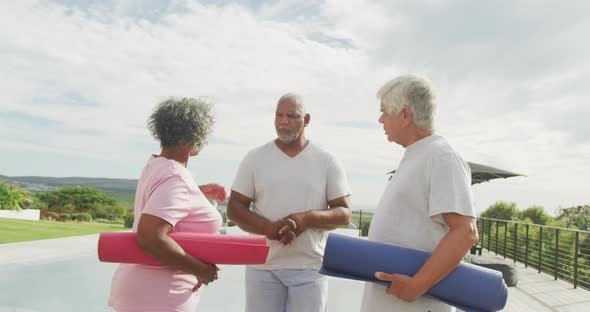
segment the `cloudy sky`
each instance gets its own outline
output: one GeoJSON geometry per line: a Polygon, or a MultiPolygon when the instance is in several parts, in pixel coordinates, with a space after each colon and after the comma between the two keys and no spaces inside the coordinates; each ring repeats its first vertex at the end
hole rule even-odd
{"type": "Polygon", "coordinates": [[[374,94],[383,83],[400,74],[412,73],[428,77],[438,92],[436,131],[447,138],[466,160],[494,166],[527,175],[473,186],[478,213],[497,200],[514,201],[520,209],[539,204],[552,214],[556,208],[590,203],[590,87],[590,40],[589,1],[393,1],[353,0],[301,1],[83,0],[1,0],[0,6],[0,175],[29,176],[137,178],[149,154],[159,152],[159,146],[146,129],[146,118],[156,103],[170,96],[207,96],[216,103],[217,121],[215,131],[205,150],[188,164],[198,183],[218,182],[229,187],[240,160],[248,150],[275,138],[273,122],[276,100],[287,91],[303,94],[312,118],[307,137],[339,156],[348,171],[355,208],[374,208],[387,182],[386,172],[396,168],[404,149],[386,141],[379,119],[379,104],[374,94]]]}

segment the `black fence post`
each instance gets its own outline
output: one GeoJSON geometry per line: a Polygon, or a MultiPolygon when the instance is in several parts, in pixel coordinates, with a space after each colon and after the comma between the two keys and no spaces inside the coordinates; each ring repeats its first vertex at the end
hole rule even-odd
{"type": "Polygon", "coordinates": [[[526,232],[525,249],[525,268],[529,267],[528,266],[528,255],[529,237],[529,224],[526,224],[526,232]]]}
{"type": "Polygon", "coordinates": [[[559,248],[558,250],[559,244],[559,229],[555,229],[555,247],[554,258],[555,256],[554,263],[554,276],[555,280],[557,280],[558,272],[558,264],[559,248]]]}
{"type": "Polygon", "coordinates": [[[504,259],[513,257],[514,263],[519,262],[524,263],[525,268],[528,268],[529,260],[533,270],[536,263],[538,273],[542,273],[551,274],[552,268],[554,280],[562,279],[567,282],[572,282],[575,290],[580,282],[584,289],[584,264],[579,259],[585,255],[585,249],[580,241],[590,237],[584,236],[583,235],[590,235],[590,231],[577,230],[525,223],[521,223],[525,225],[524,250],[520,250],[520,243],[519,222],[515,221],[484,218],[477,218],[476,223],[477,229],[480,233],[480,239],[474,247],[481,245],[480,248],[484,248],[486,243],[488,252],[492,251],[491,247],[494,247],[494,251],[496,255],[503,255],[504,259]],[[570,232],[575,232],[575,236],[574,253],[571,252],[570,240],[567,239],[570,232]],[[533,227],[539,227],[537,240],[539,245],[535,248],[534,244],[533,227]],[[550,241],[551,232],[547,233],[547,241],[545,242],[544,232],[554,230],[555,242],[550,241]],[[552,264],[549,262],[551,257],[549,254],[551,245],[554,245],[553,260],[552,264]],[[504,228],[503,239],[502,246],[499,241],[500,235],[500,227],[504,228]],[[514,222],[513,233],[509,235],[509,222],[514,222]],[[495,222],[495,243],[493,242],[492,229],[495,222]],[[535,261],[534,257],[535,249],[537,249],[539,258],[535,261]],[[510,251],[508,244],[509,239],[512,241],[513,245],[510,251]],[[567,234],[565,238],[560,238],[562,230],[567,234]],[[566,253],[559,251],[562,244],[566,253]],[[564,260],[559,260],[563,253],[564,260]],[[574,257],[573,264],[571,260],[572,255],[574,257]],[[525,259],[518,258],[519,254],[525,259]],[[503,226],[498,223],[504,222],[503,226]],[[559,241],[565,239],[563,243],[559,241]],[[512,255],[507,254],[512,251],[512,255]],[[542,260],[545,256],[545,262],[542,260]],[[546,226],[547,230],[543,230],[546,226]],[[580,239],[580,232],[582,235],[580,239]],[[547,249],[544,248],[546,244],[547,249]]]}
{"type": "Polygon", "coordinates": [[[503,251],[503,255],[504,259],[506,258],[506,254],[507,240],[507,231],[508,223],[509,222],[505,221],[504,226],[504,238],[503,251]]]}
{"type": "Polygon", "coordinates": [[[514,230],[514,238],[513,251],[513,255],[514,263],[516,263],[517,255],[517,247],[518,229],[518,223],[515,223],[514,230]]]}
{"type": "Polygon", "coordinates": [[[539,235],[539,244],[538,251],[539,255],[538,264],[538,273],[541,273],[541,268],[542,262],[541,264],[542,254],[542,238],[543,228],[544,227],[540,226],[539,235]]]}
{"type": "Polygon", "coordinates": [[[490,253],[491,251],[490,247],[491,239],[491,226],[492,228],[491,220],[489,220],[488,229],[488,248],[487,248],[490,253]]]}
{"type": "Polygon", "coordinates": [[[498,252],[498,245],[499,229],[499,223],[498,221],[494,221],[496,222],[496,234],[495,249],[495,253],[497,256],[498,252]]]}
{"type": "Polygon", "coordinates": [[[579,246],[579,232],[576,232],[575,241],[574,269],[574,289],[578,288],[577,287],[578,271],[578,266],[579,246]]]}
{"type": "Polygon", "coordinates": [[[359,225],[358,223],[359,231],[359,237],[363,236],[362,235],[362,210],[360,210],[359,213],[359,225]]]}
{"type": "Polygon", "coordinates": [[[480,238],[481,244],[481,249],[483,249],[483,245],[485,241],[486,235],[486,219],[481,219],[481,240],[480,238]]]}

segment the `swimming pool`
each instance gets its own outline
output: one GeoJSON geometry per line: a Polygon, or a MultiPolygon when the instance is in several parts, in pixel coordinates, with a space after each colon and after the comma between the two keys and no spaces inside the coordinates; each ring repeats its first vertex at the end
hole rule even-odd
{"type": "MultiPolygon", "coordinates": [[[[113,311],[106,305],[110,289],[111,276],[116,268],[116,264],[98,262],[95,256],[83,256],[75,259],[39,264],[11,265],[0,268],[0,312],[53,312],[76,311],[94,312],[113,311]]],[[[244,296],[243,291],[243,266],[221,266],[220,280],[203,289],[199,311],[243,311],[244,296]]]]}
{"type": "Polygon", "coordinates": [[[116,266],[111,264],[103,265],[98,265],[98,261],[94,257],[86,256],[81,258],[40,264],[10,265],[0,267],[0,311],[33,311],[54,312],[61,311],[86,311],[90,312],[109,311],[106,305],[106,299],[108,295],[110,278],[116,266]]]}
{"type": "MultiPolygon", "coordinates": [[[[114,311],[107,306],[107,301],[110,290],[111,277],[117,265],[110,263],[102,263],[98,261],[95,249],[97,236],[89,236],[90,240],[82,243],[68,245],[67,241],[61,249],[84,248],[83,252],[72,254],[55,260],[47,259],[32,262],[27,259],[0,264],[0,312],[99,312],[114,311]]],[[[203,289],[198,311],[203,312],[242,312],[244,308],[244,266],[220,266],[220,279],[203,289]]],[[[331,278],[329,286],[329,310],[346,312],[351,311],[359,311],[363,287],[363,283],[347,280],[331,278]]],[[[11,255],[12,258],[20,255],[11,255]]],[[[27,254],[32,254],[32,249],[27,254]]]]}

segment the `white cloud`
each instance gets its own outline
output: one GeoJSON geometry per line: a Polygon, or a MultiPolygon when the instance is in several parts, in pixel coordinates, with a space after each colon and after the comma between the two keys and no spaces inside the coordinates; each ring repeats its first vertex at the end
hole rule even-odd
{"type": "MultiPolygon", "coordinates": [[[[586,203],[583,174],[588,177],[590,141],[587,119],[590,113],[587,103],[590,95],[584,83],[590,76],[587,58],[589,45],[584,39],[589,23],[583,13],[586,2],[574,2],[566,8],[550,3],[519,1],[499,4],[464,1],[433,1],[425,4],[364,1],[333,1],[315,2],[281,1],[248,7],[226,1],[205,5],[194,1],[156,2],[133,1],[79,3],[26,0],[0,3],[0,85],[4,86],[0,101],[0,119],[4,133],[0,137],[0,152],[15,158],[26,149],[46,158],[64,154],[90,166],[37,167],[38,175],[89,175],[99,172],[105,176],[134,178],[149,152],[156,152],[158,147],[145,128],[145,121],[155,103],[168,96],[210,96],[216,103],[218,121],[211,143],[190,167],[198,174],[230,186],[237,163],[248,149],[274,138],[273,117],[274,103],[284,92],[302,92],[313,120],[308,130],[310,138],[329,149],[345,162],[353,188],[355,204],[375,205],[386,179],[384,173],[396,167],[404,150],[387,142],[378,122],[378,103],[373,94],[382,83],[400,73],[413,72],[429,76],[439,94],[437,129],[454,144],[466,159],[529,175],[474,187],[480,210],[496,199],[515,201],[523,208],[533,203],[546,206],[549,212],[556,206],[586,203]],[[6,122],[1,113],[19,113],[40,120],[39,125],[17,120],[6,122]],[[55,126],[49,129],[42,121],[48,120],[55,126]]],[[[15,161],[0,174],[17,175],[35,170],[35,164],[15,161]]]]}

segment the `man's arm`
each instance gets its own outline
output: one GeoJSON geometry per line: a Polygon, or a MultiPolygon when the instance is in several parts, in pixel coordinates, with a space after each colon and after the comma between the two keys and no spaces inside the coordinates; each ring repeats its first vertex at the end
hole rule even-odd
{"type": "Polygon", "coordinates": [[[286,218],[294,221],[296,225],[294,231],[297,236],[304,231],[311,228],[313,229],[332,230],[350,223],[352,214],[350,208],[350,195],[346,196],[340,197],[329,201],[328,204],[330,208],[326,210],[310,211],[292,214],[286,217],[286,218]]]}
{"type": "Polygon", "coordinates": [[[387,293],[391,294],[405,301],[413,301],[419,297],[454,270],[463,258],[467,252],[479,239],[474,217],[465,216],[455,213],[443,213],[442,215],[444,220],[449,227],[449,231],[439,243],[430,257],[416,274],[412,277],[399,274],[389,274],[378,272],[375,275],[378,279],[392,282],[392,286],[387,289],[387,293]]]}
{"type": "Polygon", "coordinates": [[[283,235],[279,234],[279,230],[286,224],[286,220],[283,219],[273,222],[255,213],[249,209],[252,199],[236,191],[232,191],[230,197],[227,208],[227,214],[228,218],[244,231],[255,234],[263,235],[272,240],[279,240],[284,243],[288,243],[292,240],[287,237],[282,237],[283,235]]]}
{"type": "Polygon", "coordinates": [[[243,230],[250,233],[262,235],[265,235],[263,230],[266,224],[271,222],[265,218],[260,216],[249,209],[252,199],[238,192],[231,191],[227,209],[227,217],[243,230]]]}

